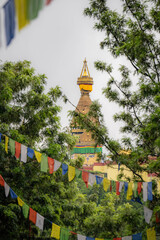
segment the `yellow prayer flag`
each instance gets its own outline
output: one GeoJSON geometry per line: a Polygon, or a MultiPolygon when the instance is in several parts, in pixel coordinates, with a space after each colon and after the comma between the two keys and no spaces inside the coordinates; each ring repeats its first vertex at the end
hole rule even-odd
{"type": "Polygon", "coordinates": [[[17,197],[18,205],[22,207],[24,204],[23,200],[21,198],[17,197]]]}
{"type": "Polygon", "coordinates": [[[128,185],[127,196],[127,200],[131,200],[133,192],[132,187],[132,182],[129,182],[128,185]]]}
{"type": "Polygon", "coordinates": [[[107,192],[108,189],[110,185],[110,180],[109,180],[106,178],[104,178],[103,181],[103,187],[106,192],[107,192]]]}
{"type": "Polygon", "coordinates": [[[68,167],[68,177],[69,181],[72,181],[74,179],[75,175],[75,167],[69,166],[68,167]]]}
{"type": "Polygon", "coordinates": [[[27,19],[27,3],[26,1],[28,0],[16,0],[15,3],[16,9],[16,13],[18,20],[18,26],[19,30],[20,30],[26,26],[29,22],[27,19]]]}
{"type": "Polygon", "coordinates": [[[39,163],[41,162],[41,159],[42,153],[35,151],[34,151],[36,158],[39,163]]]}
{"type": "Polygon", "coordinates": [[[5,138],[5,150],[7,154],[8,152],[8,141],[9,139],[6,135],[5,138]]]}
{"type": "Polygon", "coordinates": [[[95,238],[95,240],[104,240],[104,238],[95,238]]]}
{"type": "Polygon", "coordinates": [[[153,228],[147,229],[147,240],[156,240],[156,234],[154,226],[153,228]]]}
{"type": "Polygon", "coordinates": [[[58,239],[60,239],[60,226],[56,225],[57,224],[52,223],[52,226],[51,237],[58,239]]]}
{"type": "Polygon", "coordinates": [[[159,195],[160,193],[160,180],[157,180],[157,191],[159,195]]]}

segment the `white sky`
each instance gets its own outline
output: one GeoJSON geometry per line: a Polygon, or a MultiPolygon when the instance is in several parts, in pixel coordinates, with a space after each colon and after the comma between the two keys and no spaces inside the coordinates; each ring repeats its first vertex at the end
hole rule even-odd
{"type": "MultiPolygon", "coordinates": [[[[16,36],[7,49],[4,45],[0,49],[0,59],[2,62],[7,61],[17,61],[25,59],[31,61],[32,65],[37,71],[39,73],[44,73],[48,78],[47,86],[46,90],[57,85],[59,85],[64,93],[74,105],[77,105],[80,96],[80,92],[77,83],[77,79],[80,75],[84,60],[86,56],[91,77],[93,77],[94,84],[93,87],[93,91],[90,95],[92,100],[99,99],[99,102],[102,104],[105,121],[111,137],[115,138],[119,138],[119,124],[114,122],[112,117],[115,112],[120,110],[115,104],[109,102],[102,94],[102,88],[106,86],[106,83],[109,78],[107,74],[98,72],[94,67],[94,61],[98,60],[102,60],[113,63],[114,61],[114,67],[118,67],[119,64],[124,64],[124,59],[114,60],[113,59],[107,50],[100,50],[99,44],[104,36],[102,33],[93,30],[93,19],[84,16],[83,13],[84,8],[88,6],[88,0],[54,0],[50,5],[45,7],[40,13],[38,18],[32,22],[20,32],[16,36]]],[[[63,127],[68,126],[67,111],[74,109],[69,103],[65,105],[62,103],[61,123],[63,127]]],[[[112,6],[116,8],[117,6],[117,1],[113,1],[112,6]]],[[[116,75],[118,78],[118,71],[116,75]]]]}

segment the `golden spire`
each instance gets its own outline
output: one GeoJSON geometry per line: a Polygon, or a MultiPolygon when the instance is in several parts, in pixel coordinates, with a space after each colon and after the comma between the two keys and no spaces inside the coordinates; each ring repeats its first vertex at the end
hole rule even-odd
{"type": "Polygon", "coordinates": [[[94,79],[90,77],[89,69],[88,68],[86,58],[83,63],[83,65],[80,77],[78,78],[77,82],[78,86],[79,84],[80,90],[84,90],[88,92],[91,92],[92,90],[93,80],[94,79]]]}

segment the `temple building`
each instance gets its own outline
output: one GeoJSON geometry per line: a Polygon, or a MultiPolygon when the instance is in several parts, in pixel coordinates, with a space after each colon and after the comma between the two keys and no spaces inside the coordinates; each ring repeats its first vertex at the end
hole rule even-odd
{"type": "MultiPolygon", "coordinates": [[[[83,155],[85,158],[84,166],[92,166],[96,161],[98,152],[102,152],[102,146],[97,146],[95,149],[95,141],[96,140],[92,139],[92,135],[91,132],[88,132],[84,129],[80,129],[77,124],[76,127],[72,126],[72,131],[71,129],[72,135],[78,136],[78,140],[73,150],[72,151],[72,159],[76,159],[79,155],[83,155]]],[[[93,80],[90,76],[86,60],[84,60],[83,66],[80,77],[78,78],[77,83],[79,86],[81,94],[77,107],[77,111],[83,114],[87,114],[89,112],[90,106],[92,102],[89,95],[92,90],[93,80]]],[[[94,119],[90,120],[94,122],[94,119]]]]}

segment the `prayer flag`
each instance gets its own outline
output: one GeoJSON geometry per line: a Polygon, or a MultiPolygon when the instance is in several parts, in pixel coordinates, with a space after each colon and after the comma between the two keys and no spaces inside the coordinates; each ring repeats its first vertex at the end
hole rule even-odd
{"type": "Polygon", "coordinates": [[[119,192],[121,192],[124,184],[124,182],[120,182],[119,187],[119,192]]]}
{"type": "Polygon", "coordinates": [[[25,163],[27,162],[27,147],[25,145],[21,144],[21,161],[25,163]]]}
{"type": "Polygon", "coordinates": [[[137,192],[138,187],[138,183],[136,182],[134,182],[133,194],[135,198],[138,197],[138,190],[137,192]]]}
{"type": "Polygon", "coordinates": [[[10,194],[12,199],[17,199],[17,196],[14,191],[10,188],[10,194]]]}
{"type": "Polygon", "coordinates": [[[86,240],[95,240],[95,238],[90,237],[86,237],[86,240]]]}
{"type": "Polygon", "coordinates": [[[41,159],[40,165],[41,167],[41,171],[47,173],[48,169],[48,157],[44,154],[42,154],[41,159]]]}
{"type": "Polygon", "coordinates": [[[28,205],[24,203],[22,206],[22,210],[23,214],[26,219],[28,218],[29,208],[29,206],[28,205]]]}
{"type": "Polygon", "coordinates": [[[75,167],[72,166],[68,166],[68,177],[69,181],[72,181],[74,179],[75,175],[75,167]]]}
{"type": "Polygon", "coordinates": [[[97,184],[101,184],[101,183],[103,180],[103,178],[99,176],[96,176],[96,182],[97,184]]]}
{"type": "Polygon", "coordinates": [[[21,143],[17,142],[15,142],[15,155],[16,159],[19,159],[21,151],[21,143]]]}
{"type": "Polygon", "coordinates": [[[1,139],[2,133],[0,133],[0,141],[1,143],[1,139]]]}
{"type": "Polygon", "coordinates": [[[9,138],[9,146],[12,156],[16,155],[15,154],[15,141],[13,139],[9,138]]]}
{"type": "Polygon", "coordinates": [[[90,173],[89,172],[89,176],[88,183],[92,186],[93,186],[96,180],[96,178],[94,174],[90,173]]]}
{"type": "Polygon", "coordinates": [[[160,223],[160,217],[158,211],[156,214],[156,223],[160,223]]]}
{"type": "Polygon", "coordinates": [[[0,185],[4,187],[5,182],[2,176],[0,174],[0,185]]]}
{"type": "Polygon", "coordinates": [[[95,238],[95,240],[104,240],[104,238],[95,238]]]}
{"type": "Polygon", "coordinates": [[[103,181],[103,185],[104,191],[108,192],[107,191],[110,185],[110,180],[109,180],[106,178],[105,177],[103,181]]]}
{"type": "Polygon", "coordinates": [[[82,178],[85,183],[87,188],[88,188],[88,184],[89,176],[89,172],[82,171],[82,178]]]}
{"type": "Polygon", "coordinates": [[[54,172],[58,170],[60,168],[61,164],[62,163],[56,160],[54,160],[54,172]]]}
{"type": "Polygon", "coordinates": [[[148,200],[151,201],[153,200],[152,189],[152,182],[148,182],[148,200]]]}
{"type": "Polygon", "coordinates": [[[54,168],[54,159],[53,159],[49,157],[48,158],[49,173],[52,174],[53,174],[54,168]]]}
{"type": "Polygon", "coordinates": [[[9,45],[11,41],[14,37],[15,33],[15,11],[14,0],[8,0],[6,4],[4,5],[5,19],[5,28],[6,38],[7,46],[9,45]]]}
{"type": "Polygon", "coordinates": [[[124,236],[126,237],[122,237],[122,240],[132,240],[132,236],[124,236]]]}
{"type": "Polygon", "coordinates": [[[65,175],[68,171],[68,165],[64,163],[62,163],[62,175],[65,175]]]}
{"type": "Polygon", "coordinates": [[[39,229],[43,231],[44,223],[44,217],[42,216],[38,213],[37,212],[36,225],[39,229]]]}
{"type": "Polygon", "coordinates": [[[113,238],[113,240],[121,240],[123,238],[119,237],[121,238],[113,238]]]}
{"type": "Polygon", "coordinates": [[[127,196],[127,200],[131,200],[133,192],[132,191],[132,182],[129,182],[128,185],[127,196]]]}
{"type": "Polygon", "coordinates": [[[28,0],[15,0],[16,12],[17,17],[18,21],[18,29],[20,30],[26,26],[29,22],[27,19],[27,6],[26,1],[28,0]]]}
{"type": "Polygon", "coordinates": [[[126,193],[128,189],[128,182],[124,182],[124,193],[126,193]]]}
{"type": "Polygon", "coordinates": [[[140,233],[132,235],[132,240],[142,240],[142,233],[140,233]]]}
{"type": "Polygon", "coordinates": [[[29,220],[33,222],[35,225],[36,223],[37,212],[35,211],[31,208],[29,210],[29,220]]]}
{"type": "Polygon", "coordinates": [[[9,139],[6,135],[5,138],[5,150],[7,154],[8,152],[8,141],[9,139]]]}
{"type": "Polygon", "coordinates": [[[153,228],[147,229],[147,240],[156,240],[156,234],[154,226],[153,228]]]}
{"type": "Polygon", "coordinates": [[[52,1],[53,0],[46,0],[46,5],[49,5],[52,1]]]}
{"type": "Polygon", "coordinates": [[[39,163],[41,162],[41,159],[42,153],[35,151],[34,151],[36,158],[39,163]]]}
{"type": "Polygon", "coordinates": [[[52,226],[51,237],[58,239],[60,239],[60,226],[56,225],[57,224],[52,223],[52,226]]]}
{"type": "Polygon", "coordinates": [[[138,186],[137,191],[138,191],[138,195],[141,193],[142,189],[142,182],[138,182],[138,186]]]}
{"type": "Polygon", "coordinates": [[[29,156],[32,160],[34,155],[34,150],[30,148],[27,148],[27,152],[28,158],[29,156]]]}
{"type": "Polygon", "coordinates": [[[67,229],[61,228],[60,235],[60,240],[68,240],[69,239],[70,231],[67,229]]]}
{"type": "Polygon", "coordinates": [[[5,181],[4,186],[5,192],[5,196],[8,197],[10,191],[10,187],[9,186],[5,181]]]}
{"type": "Polygon", "coordinates": [[[77,235],[77,240],[86,240],[86,236],[78,234],[77,235]]]}
{"type": "Polygon", "coordinates": [[[147,192],[148,188],[148,182],[143,182],[143,201],[146,202],[148,197],[148,190],[147,192]]]}
{"type": "Polygon", "coordinates": [[[18,205],[22,207],[24,204],[24,202],[21,198],[17,197],[18,205]]]}
{"type": "Polygon", "coordinates": [[[82,178],[82,171],[76,168],[76,177],[78,178],[82,178]]]}
{"type": "Polygon", "coordinates": [[[150,221],[150,220],[152,216],[153,211],[145,206],[144,207],[144,216],[145,220],[149,225],[150,221]]]}
{"type": "Polygon", "coordinates": [[[42,4],[41,1],[43,0],[27,0],[27,16],[28,20],[32,20],[38,17],[38,14],[42,4]]]}
{"type": "Polygon", "coordinates": [[[119,189],[119,185],[120,185],[119,181],[116,181],[116,194],[119,195],[120,195],[119,189]]]}

